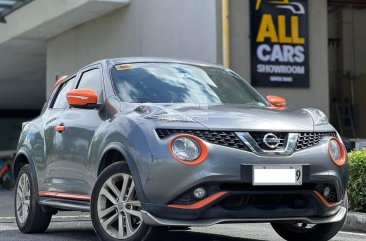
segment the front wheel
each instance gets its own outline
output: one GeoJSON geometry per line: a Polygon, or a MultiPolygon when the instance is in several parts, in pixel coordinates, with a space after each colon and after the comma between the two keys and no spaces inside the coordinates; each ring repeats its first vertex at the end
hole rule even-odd
{"type": "Polygon", "coordinates": [[[97,236],[104,241],[114,241],[118,240],[131,241],[150,241],[158,237],[164,229],[161,227],[155,227],[149,226],[143,222],[141,215],[141,204],[136,194],[135,185],[133,178],[126,163],[118,162],[108,167],[102,172],[97,181],[93,190],[91,202],[91,217],[97,236]]]}
{"type": "Polygon", "coordinates": [[[33,175],[30,165],[24,165],[21,169],[19,175],[17,179],[15,191],[15,198],[14,202],[16,220],[19,230],[24,233],[40,233],[46,231],[49,225],[51,220],[52,214],[47,212],[43,211],[42,207],[37,203],[36,185],[36,179],[33,175]]]}

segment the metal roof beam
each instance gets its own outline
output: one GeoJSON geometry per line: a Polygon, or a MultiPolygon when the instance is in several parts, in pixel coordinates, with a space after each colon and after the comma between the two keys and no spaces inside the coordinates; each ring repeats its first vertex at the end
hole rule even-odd
{"type": "Polygon", "coordinates": [[[34,0],[14,0],[8,1],[4,0],[0,0],[0,9],[6,9],[2,11],[0,11],[0,23],[6,23],[5,17],[13,12],[19,8],[34,0]]]}

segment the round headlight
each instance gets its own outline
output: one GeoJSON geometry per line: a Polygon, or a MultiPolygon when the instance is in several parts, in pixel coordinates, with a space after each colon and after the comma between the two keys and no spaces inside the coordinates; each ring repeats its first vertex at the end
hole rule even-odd
{"type": "Polygon", "coordinates": [[[208,148],[205,142],[201,139],[193,135],[187,134],[179,134],[170,140],[169,145],[169,149],[172,156],[179,162],[183,164],[193,166],[198,165],[202,163],[207,159],[208,155],[208,148]]]}
{"type": "Polygon", "coordinates": [[[183,161],[193,161],[197,159],[200,155],[201,154],[201,150],[199,144],[194,140],[190,138],[184,137],[178,137],[173,141],[172,146],[171,145],[173,155],[177,158],[183,161]]]}
{"type": "Polygon", "coordinates": [[[329,142],[329,154],[331,158],[336,165],[341,166],[344,164],[345,160],[345,151],[342,145],[339,140],[335,138],[331,138],[329,142]]]}

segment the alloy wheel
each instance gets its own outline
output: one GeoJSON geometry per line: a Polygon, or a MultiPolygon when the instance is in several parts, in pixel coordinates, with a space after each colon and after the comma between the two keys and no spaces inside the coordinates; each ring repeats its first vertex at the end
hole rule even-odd
{"type": "Polygon", "coordinates": [[[138,231],[142,224],[141,209],[141,204],[136,195],[135,185],[132,176],[128,174],[121,173],[114,175],[107,180],[102,187],[99,193],[97,206],[97,210],[99,221],[105,232],[109,234],[111,237],[122,240],[122,239],[126,239],[132,236],[138,231]]]}
{"type": "Polygon", "coordinates": [[[30,184],[28,176],[24,173],[20,178],[18,184],[16,194],[16,206],[17,216],[19,220],[21,223],[25,223],[28,217],[30,208],[30,184]]]}

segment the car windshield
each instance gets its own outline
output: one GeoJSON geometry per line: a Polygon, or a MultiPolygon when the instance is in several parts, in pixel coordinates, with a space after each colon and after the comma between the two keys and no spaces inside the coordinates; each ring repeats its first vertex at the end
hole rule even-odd
{"type": "Polygon", "coordinates": [[[134,103],[178,103],[201,104],[244,104],[250,106],[262,107],[267,106],[266,101],[248,84],[233,73],[218,67],[173,63],[135,63],[133,64],[122,64],[116,65],[112,68],[111,75],[115,91],[122,101],[134,103]]]}

